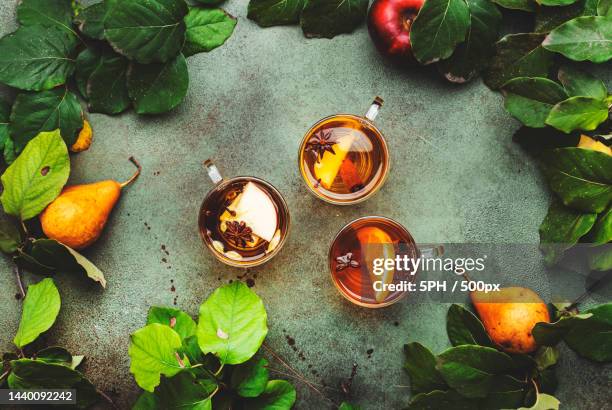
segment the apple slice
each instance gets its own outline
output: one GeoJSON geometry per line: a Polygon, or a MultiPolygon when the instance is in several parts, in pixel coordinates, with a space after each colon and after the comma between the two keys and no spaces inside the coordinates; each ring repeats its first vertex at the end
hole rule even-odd
{"type": "Polygon", "coordinates": [[[352,145],[356,138],[354,134],[350,133],[337,139],[335,144],[332,146],[334,153],[326,151],[321,159],[314,164],[314,169],[315,177],[325,189],[329,189],[332,185],[341,168],[343,162],[350,150],[352,145]]]}
{"type": "Polygon", "coordinates": [[[234,215],[227,211],[220,217],[221,221],[242,221],[250,228],[255,235],[269,242],[272,240],[277,229],[278,222],[276,209],[272,200],[264,190],[252,182],[248,182],[245,186],[242,193],[227,207],[234,215]]]}
{"type": "MultiPolygon", "coordinates": [[[[380,281],[384,284],[389,284],[393,282],[394,276],[394,269],[389,270],[385,270],[381,276],[373,274],[373,269],[374,259],[380,258],[387,259],[395,259],[395,249],[394,244],[390,236],[384,231],[377,227],[365,227],[358,230],[356,234],[360,243],[362,258],[368,270],[372,285],[375,281],[380,281]]],[[[388,295],[389,291],[375,291],[375,300],[378,302],[384,302],[388,295]]]]}

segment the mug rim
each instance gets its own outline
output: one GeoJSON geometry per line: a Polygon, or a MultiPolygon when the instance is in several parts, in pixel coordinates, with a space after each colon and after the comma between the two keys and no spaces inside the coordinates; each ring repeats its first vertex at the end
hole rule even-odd
{"type": "Polygon", "coordinates": [[[260,178],[252,176],[236,176],[228,179],[224,179],[215,185],[208,191],[203,200],[199,209],[198,220],[198,229],[201,238],[206,247],[215,258],[224,264],[235,267],[248,268],[259,266],[267,262],[279,253],[286,242],[290,232],[291,224],[291,219],[289,209],[285,199],[278,189],[270,183],[260,178]],[[274,250],[260,259],[250,262],[239,262],[223,256],[208,242],[206,236],[200,228],[204,209],[204,205],[215,190],[219,189],[239,180],[255,181],[261,184],[273,192],[278,195],[286,216],[286,232],[283,236],[274,250]]]}
{"type": "Polygon", "coordinates": [[[419,255],[420,253],[413,236],[404,225],[391,218],[378,215],[367,215],[352,220],[345,224],[337,233],[334,237],[329,247],[328,256],[328,267],[330,275],[330,279],[340,294],[351,303],[361,307],[372,309],[378,309],[390,306],[400,301],[406,297],[408,293],[404,291],[394,300],[378,304],[374,304],[357,301],[349,297],[338,284],[334,278],[334,271],[332,265],[332,251],[336,241],[349,227],[355,223],[375,219],[381,219],[394,225],[400,228],[407,236],[411,240],[415,247],[416,254],[419,255]]]}
{"type": "Polygon", "coordinates": [[[311,126],[304,135],[300,144],[298,154],[298,166],[300,171],[300,175],[309,192],[317,198],[333,205],[347,206],[360,203],[368,199],[372,196],[376,194],[385,183],[389,174],[391,164],[391,160],[388,145],[385,137],[376,124],[364,116],[352,114],[339,113],[324,117],[311,126]],[[382,143],[382,147],[387,160],[384,165],[383,173],[377,185],[368,193],[362,197],[347,201],[341,201],[324,196],[313,189],[308,183],[304,175],[303,157],[304,147],[307,142],[306,137],[321,123],[335,117],[348,117],[364,121],[370,125],[378,134],[382,143]]]}

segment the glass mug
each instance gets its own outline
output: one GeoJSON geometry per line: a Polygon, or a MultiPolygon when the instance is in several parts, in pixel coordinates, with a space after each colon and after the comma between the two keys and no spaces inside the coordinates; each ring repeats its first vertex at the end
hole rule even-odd
{"type": "Polygon", "coordinates": [[[378,216],[367,216],[352,221],[342,228],[334,239],[330,248],[328,259],[329,267],[333,283],[342,295],[351,302],[360,306],[371,308],[379,308],[388,306],[398,301],[407,295],[407,291],[390,290],[383,285],[398,284],[404,281],[414,282],[416,277],[410,270],[385,269],[383,264],[375,263],[375,259],[393,259],[406,257],[416,261],[419,257],[428,258],[439,256],[444,252],[442,246],[419,249],[409,231],[395,220],[378,216]]]}
{"type": "Polygon", "coordinates": [[[208,159],[204,164],[210,178],[215,186],[208,192],[201,205],[198,222],[201,236],[206,246],[218,260],[229,265],[239,267],[251,267],[261,265],[276,255],[284,244],[288,235],[290,220],[287,204],[278,190],[266,181],[253,177],[237,177],[226,180],[221,175],[218,168],[208,159]]]}
{"type": "Polygon", "coordinates": [[[374,195],[384,183],[389,170],[389,153],[385,138],[373,123],[384,101],[377,96],[365,116],[346,114],[338,114],[323,119],[316,123],[305,135],[299,149],[299,165],[301,174],[309,190],[317,197],[332,204],[347,205],[363,201],[374,195]]]}

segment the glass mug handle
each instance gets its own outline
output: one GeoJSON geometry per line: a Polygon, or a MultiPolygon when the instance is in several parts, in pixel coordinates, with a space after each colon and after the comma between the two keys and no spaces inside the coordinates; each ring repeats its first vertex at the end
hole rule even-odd
{"type": "Polygon", "coordinates": [[[223,178],[220,172],[214,163],[209,159],[208,159],[203,163],[206,168],[209,177],[213,183],[214,185],[218,184],[223,181],[223,178]]]}
{"type": "Polygon", "coordinates": [[[377,96],[374,100],[372,104],[366,113],[365,116],[369,121],[374,122],[384,102],[382,98],[377,96]]]}
{"type": "Polygon", "coordinates": [[[419,247],[419,252],[421,257],[425,259],[430,259],[438,257],[444,255],[444,247],[441,245],[432,245],[420,248],[419,247]]]}

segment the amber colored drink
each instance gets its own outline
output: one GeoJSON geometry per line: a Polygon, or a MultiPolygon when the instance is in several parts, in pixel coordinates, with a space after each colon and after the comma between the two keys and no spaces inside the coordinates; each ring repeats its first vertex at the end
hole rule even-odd
{"type": "Polygon", "coordinates": [[[387,259],[393,259],[406,256],[413,259],[418,258],[419,251],[410,233],[400,224],[390,219],[376,216],[371,216],[358,219],[345,226],[337,235],[332,244],[329,254],[329,266],[333,282],[343,296],[357,305],[373,308],[384,307],[396,302],[407,294],[402,291],[389,291],[375,290],[374,282],[378,281],[383,284],[396,283],[415,280],[409,271],[401,271],[390,269],[379,275],[374,274],[373,269],[374,259],[380,258],[387,259]]]}
{"type": "Polygon", "coordinates": [[[202,238],[207,246],[219,260],[233,266],[245,267],[258,265],[268,260],[278,252],[284,243],[289,229],[289,215],[286,203],[279,192],[271,185],[264,181],[253,177],[239,177],[222,182],[213,189],[204,200],[199,215],[199,227],[202,238]]]}
{"type": "Polygon", "coordinates": [[[325,118],[312,127],[305,136],[299,151],[299,163],[301,173],[309,189],[318,197],[328,202],[342,205],[360,202],[366,199],[376,192],[384,182],[389,169],[389,155],[386,143],[381,133],[371,121],[364,117],[342,114],[325,118]]]}

